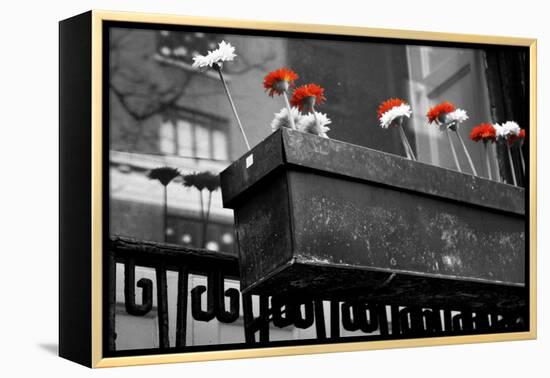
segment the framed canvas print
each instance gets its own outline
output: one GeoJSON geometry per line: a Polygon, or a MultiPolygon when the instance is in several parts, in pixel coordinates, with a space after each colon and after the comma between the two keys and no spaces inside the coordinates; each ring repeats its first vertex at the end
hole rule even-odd
{"type": "Polygon", "coordinates": [[[60,22],[60,356],[88,366],[97,367],[524,339],[536,338],[536,41],[531,39],[434,33],[335,26],[257,22],[191,17],[92,11],[60,22]]]}

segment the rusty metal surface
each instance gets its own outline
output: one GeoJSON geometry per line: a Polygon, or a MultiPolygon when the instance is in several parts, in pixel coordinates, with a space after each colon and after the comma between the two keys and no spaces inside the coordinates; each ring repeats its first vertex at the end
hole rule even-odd
{"type": "Polygon", "coordinates": [[[237,199],[260,180],[278,168],[283,166],[285,161],[284,156],[281,134],[278,132],[271,135],[220,173],[220,184],[222,188],[222,198],[225,207],[235,206],[230,204],[237,199]]]}
{"type": "Polygon", "coordinates": [[[344,295],[358,289],[379,295],[373,298],[391,302],[411,298],[419,303],[443,305],[450,302],[457,306],[495,306],[499,308],[524,306],[527,296],[525,285],[525,193],[523,189],[412,161],[393,155],[289,130],[282,130],[273,134],[258,146],[256,151],[277,151],[271,156],[254,153],[254,163],[246,168],[246,155],[222,173],[222,188],[225,206],[234,208],[240,254],[241,286],[245,293],[302,295],[344,295]],[[380,285],[386,289],[380,295],[380,285]],[[283,146],[280,154],[277,145],[283,146]]]}
{"type": "Polygon", "coordinates": [[[409,160],[399,156],[313,135],[287,129],[282,129],[272,134],[250,152],[242,157],[221,173],[222,193],[225,207],[234,208],[234,202],[240,197],[245,197],[251,186],[270,173],[286,165],[296,166],[378,184],[484,207],[524,215],[525,211],[525,192],[522,188],[419,162],[409,160]],[[254,163],[247,168],[246,160],[252,153],[254,163]]]}
{"type": "Polygon", "coordinates": [[[274,295],[303,298],[322,298],[328,300],[347,300],[360,299],[371,302],[407,306],[437,307],[456,310],[512,311],[519,311],[525,309],[528,293],[526,287],[495,284],[478,281],[468,281],[442,276],[436,277],[406,274],[394,274],[382,271],[345,268],[333,265],[317,265],[294,262],[255,285],[250,286],[246,292],[265,295],[274,295]]]}
{"type": "Polygon", "coordinates": [[[289,172],[289,183],[292,196],[292,212],[294,228],[294,258],[295,262],[381,270],[389,272],[449,277],[465,280],[476,280],[513,285],[523,285],[525,269],[525,223],[523,217],[455,203],[407,192],[305,172],[289,172]]]}
{"type": "Polygon", "coordinates": [[[282,172],[281,174],[272,174],[269,180],[264,181],[255,186],[254,201],[245,201],[239,206],[238,217],[235,217],[237,240],[239,247],[239,259],[241,286],[259,280],[268,272],[275,270],[291,259],[293,250],[292,242],[290,206],[286,174],[282,172]]]}
{"type": "Polygon", "coordinates": [[[239,269],[237,256],[230,253],[214,251],[197,248],[188,248],[180,245],[170,244],[139,240],[132,238],[117,236],[113,236],[110,242],[110,249],[114,254],[118,260],[123,260],[132,259],[136,265],[155,268],[161,261],[168,269],[177,271],[183,262],[188,268],[190,273],[209,271],[214,267],[218,267],[227,278],[235,278],[239,277],[239,269]]]}

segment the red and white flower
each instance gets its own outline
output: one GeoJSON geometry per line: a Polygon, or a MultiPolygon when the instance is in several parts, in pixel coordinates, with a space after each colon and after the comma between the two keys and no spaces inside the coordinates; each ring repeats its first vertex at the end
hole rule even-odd
{"type": "Polygon", "coordinates": [[[475,142],[482,141],[485,143],[490,142],[496,142],[496,129],[492,124],[488,123],[481,123],[472,129],[470,135],[470,139],[475,142]]]}
{"type": "Polygon", "coordinates": [[[429,109],[428,114],[427,112],[428,121],[430,124],[435,122],[437,125],[446,123],[446,118],[447,114],[454,112],[456,109],[455,105],[449,102],[445,101],[436,105],[429,109]]]}
{"type": "Polygon", "coordinates": [[[435,123],[439,126],[441,131],[444,131],[448,129],[456,130],[459,124],[469,119],[469,117],[466,111],[462,109],[456,108],[455,105],[446,101],[431,107],[427,114],[429,123],[435,123]]]}
{"type": "Polygon", "coordinates": [[[469,119],[469,117],[466,111],[458,108],[452,112],[447,114],[446,119],[446,123],[449,124],[459,124],[469,119]]]}
{"type": "Polygon", "coordinates": [[[508,121],[502,124],[495,124],[494,126],[496,130],[496,136],[498,140],[507,140],[512,136],[518,136],[520,132],[521,129],[517,123],[513,121],[508,121]]]}
{"type": "Polygon", "coordinates": [[[517,146],[521,147],[523,145],[525,138],[526,134],[525,129],[520,129],[518,135],[512,134],[510,134],[507,141],[510,146],[517,146]]]}
{"type": "Polygon", "coordinates": [[[396,121],[404,118],[405,117],[410,118],[412,111],[410,106],[404,101],[400,99],[396,98],[392,98],[385,101],[379,106],[378,111],[378,118],[380,122],[380,126],[383,128],[388,128],[392,126],[396,126],[396,121]]]}

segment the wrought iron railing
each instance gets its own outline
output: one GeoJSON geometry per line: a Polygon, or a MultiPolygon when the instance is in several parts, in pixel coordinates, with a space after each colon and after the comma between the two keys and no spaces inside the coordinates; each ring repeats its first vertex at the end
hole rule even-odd
{"type": "Polygon", "coordinates": [[[124,265],[124,305],[128,315],[139,317],[149,313],[153,306],[153,281],[148,278],[142,278],[135,282],[136,266],[155,269],[159,344],[159,350],[166,351],[172,348],[181,350],[186,348],[187,318],[188,310],[195,321],[209,322],[215,319],[221,323],[235,323],[241,316],[241,300],[244,320],[243,333],[247,346],[270,346],[270,329],[292,326],[303,330],[314,326],[317,342],[350,341],[350,336],[341,335],[341,330],[360,331],[365,335],[362,339],[383,339],[517,331],[525,330],[527,318],[522,310],[494,313],[452,308],[430,308],[395,304],[373,303],[356,295],[352,298],[323,298],[258,296],[259,311],[254,311],[253,295],[242,295],[237,288],[226,288],[226,281],[239,279],[238,258],[234,255],[225,253],[113,236],[110,242],[108,266],[109,274],[109,295],[107,348],[109,352],[116,351],[115,317],[116,297],[116,263],[124,265]],[[168,299],[167,280],[167,271],[177,272],[177,312],[175,345],[170,345],[168,311],[168,299]],[[207,277],[206,285],[200,284],[190,287],[190,273],[207,277]],[[141,288],[141,304],[136,303],[136,286],[141,288]]]}

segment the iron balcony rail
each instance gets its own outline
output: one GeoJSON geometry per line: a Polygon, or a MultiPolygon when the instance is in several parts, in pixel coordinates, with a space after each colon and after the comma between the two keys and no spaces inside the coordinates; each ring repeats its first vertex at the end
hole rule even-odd
{"type": "Polygon", "coordinates": [[[301,329],[315,327],[316,342],[338,342],[350,340],[350,336],[341,335],[341,329],[348,331],[362,331],[365,335],[362,339],[380,338],[389,339],[480,333],[506,332],[526,330],[528,317],[525,308],[497,313],[475,311],[465,308],[431,308],[397,304],[373,303],[354,293],[349,297],[336,298],[310,297],[282,297],[259,295],[259,311],[254,311],[251,294],[241,294],[237,288],[225,288],[226,279],[239,280],[238,256],[226,253],[115,236],[110,239],[108,259],[108,323],[107,352],[116,352],[115,314],[116,302],[116,263],[124,265],[124,303],[126,312],[132,316],[140,317],[149,313],[153,306],[153,281],[148,278],[142,278],[135,282],[135,266],[155,269],[159,344],[159,350],[164,351],[193,349],[186,345],[187,314],[190,310],[193,319],[202,322],[218,321],[222,323],[235,323],[242,315],[244,322],[243,331],[247,346],[270,346],[270,329],[292,326],[301,329]],[[169,345],[168,301],[175,298],[168,298],[167,281],[167,271],[177,272],[177,312],[175,345],[169,345]],[[190,287],[189,274],[207,277],[207,284],[190,287]],[[136,286],[141,288],[141,303],[136,302],[136,286]],[[242,301],[243,314],[239,313],[242,301]],[[325,315],[325,308],[330,309],[325,315]],[[226,297],[229,303],[226,307],[226,297]]]}

